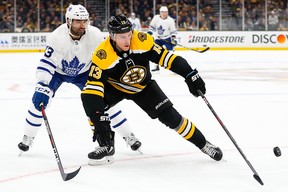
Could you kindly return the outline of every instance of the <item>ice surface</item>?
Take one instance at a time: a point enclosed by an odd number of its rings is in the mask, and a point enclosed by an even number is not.
[[[87,165],[87,154],[94,149],[95,145],[92,141],[91,134],[80,100],[80,93],[76,87],[70,84],[63,84],[57,93],[47,113],[48,118],[61,159],[66,172],[71,172],[82,166],[81,170],[75,178],[66,182],[62,181],[44,124],[38,134],[30,151],[19,157],[17,145],[21,140],[23,135],[23,127],[27,110],[34,88],[34,72],[42,53],[34,53],[0,54],[0,101],[1,125],[0,142],[1,146],[0,181],[0,191],[7,192],[65,191],[70,192],[82,191],[87,192],[136,192],[145,192],[149,191],[162,192],[202,191],[241,192],[288,192],[288,147],[287,142],[288,76],[287,51],[209,51],[200,54],[190,51],[176,52],[188,60],[192,66],[197,68],[207,85],[207,92],[206,97],[264,182],[262,187],[253,177],[253,173],[202,99],[193,97],[189,92],[182,78],[164,69],[153,75],[180,113],[194,122],[205,135],[208,140],[217,145],[224,151],[223,161],[216,162],[209,158],[188,142],[156,120],[151,119],[133,103],[129,101],[124,101],[119,104],[131,124],[133,131],[143,144],[142,150],[143,155],[132,151],[127,147],[123,139],[116,135],[116,145],[115,164],[93,167]],[[273,149],[276,145],[282,149],[282,156],[278,157],[274,156]]]

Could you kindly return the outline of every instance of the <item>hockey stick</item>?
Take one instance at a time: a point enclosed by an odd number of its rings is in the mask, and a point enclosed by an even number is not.
[[[178,43],[169,42],[169,41],[162,39],[162,40],[175,46],[179,45],[178,46],[188,49],[189,50],[191,50],[199,53],[203,53],[209,50],[211,48],[209,47],[204,48],[206,49],[199,50],[197,47],[197,49],[189,47],[187,47]]]
[[[200,50],[197,48],[198,49],[187,47],[186,46],[176,43],[178,44],[175,44],[171,43],[171,44],[180,46],[181,47],[186,48],[186,49],[194,51],[199,53],[203,53],[209,50],[210,48],[211,47],[207,47],[204,49]]]
[[[208,107],[214,115],[215,117],[222,127],[233,143],[234,145],[240,153],[250,168],[253,172],[254,173],[253,177],[262,185],[264,185],[264,184],[260,177],[256,171],[253,167],[251,163],[249,162],[247,158],[230,133],[226,127],[220,119],[219,117],[214,110],[210,104],[207,99],[201,91],[202,90],[197,90],[197,91],[204,101]]]
[[[43,104],[41,104],[41,110],[42,114],[46,127],[50,140],[53,150],[56,160],[57,163],[63,180],[66,181],[67,181],[73,178],[77,175],[81,168],[81,165],[76,171],[69,173],[65,173],[64,170],[63,166],[61,162],[59,154],[57,149],[56,146],[52,133],[45,111]]]

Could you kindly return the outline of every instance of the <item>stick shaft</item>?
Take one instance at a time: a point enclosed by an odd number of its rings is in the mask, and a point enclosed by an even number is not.
[[[207,99],[201,91],[202,90],[197,90],[199,94],[202,98],[208,107],[215,117],[226,133],[243,158],[254,174],[254,178],[262,185],[263,185],[263,183],[261,179],[256,171],[252,165],[249,161],[244,153],[228,130],[215,111],[211,105],[208,101]]]
[[[44,121],[46,128],[47,131],[49,136],[50,142],[52,146],[53,151],[56,159],[57,164],[61,174],[63,180],[66,181],[71,179],[77,175],[80,170],[81,167],[76,170],[76,171],[66,174],[64,171],[64,169],[58,152],[54,138],[49,124],[47,116],[45,112],[44,106],[42,104],[41,106],[41,110]]]
[[[178,46],[188,49],[189,50],[191,50],[199,53],[203,53],[209,50],[210,48],[211,47],[207,47],[200,50],[198,49],[185,46],[178,43],[175,43],[162,39],[163,41],[171,44],[175,46],[179,45]]]

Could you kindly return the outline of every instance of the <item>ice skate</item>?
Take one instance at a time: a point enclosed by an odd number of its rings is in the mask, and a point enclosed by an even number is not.
[[[23,152],[27,152],[29,149],[29,147],[31,147],[33,143],[34,137],[30,137],[25,135],[23,137],[22,143],[21,141],[18,145],[18,147],[20,150],[19,156],[21,156]]]
[[[222,158],[223,154],[220,148],[212,144],[208,141],[207,140],[205,145],[201,150],[202,152],[208,155],[213,159],[217,161],[220,161]]]
[[[115,152],[115,150],[114,146],[110,145],[106,145],[108,146],[102,146],[96,147],[96,148],[92,153],[91,151],[88,155],[89,160],[88,164],[92,166],[107,164],[110,164],[114,162],[114,160],[113,156]]]
[[[133,151],[137,151],[142,154],[141,150],[140,149],[140,148],[142,144],[135,136],[132,132],[129,136],[125,137],[122,138],[125,140],[125,141],[128,147],[129,145],[130,147]]]

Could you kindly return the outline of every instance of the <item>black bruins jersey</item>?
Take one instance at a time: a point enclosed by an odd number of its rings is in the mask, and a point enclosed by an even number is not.
[[[136,94],[142,91],[151,79],[151,75],[149,61],[151,61],[158,64],[166,69],[170,70],[184,77],[192,71],[192,69],[185,59],[170,52],[159,45],[155,44],[152,36],[142,32],[134,31],[133,34],[130,45],[130,50],[126,52],[119,52],[114,48],[113,43],[110,37],[103,41],[96,49],[92,57],[92,63],[87,83],[82,91],[82,95],[87,94],[104,98],[105,83],[109,83],[116,89],[126,94]]]

